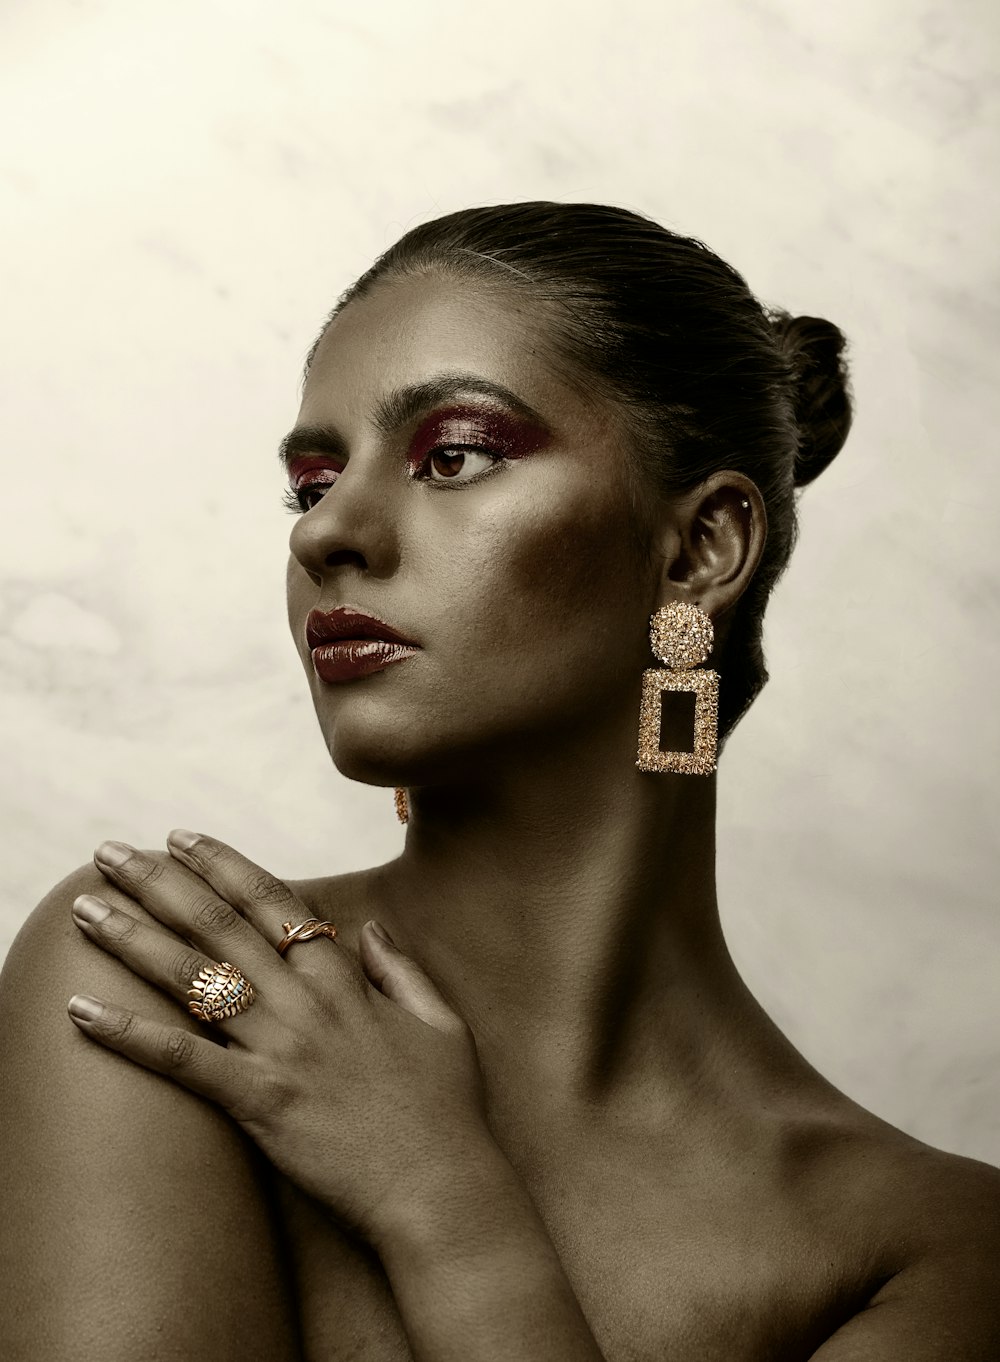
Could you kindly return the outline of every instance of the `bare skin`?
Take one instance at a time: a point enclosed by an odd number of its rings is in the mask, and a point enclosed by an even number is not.
[[[343,445],[335,480],[294,526],[288,580],[290,621],[331,758],[348,778],[409,788],[411,813],[403,855],[382,867],[292,886],[356,954],[361,923],[374,916],[439,985],[473,1030],[489,1096],[491,1130],[535,1200],[604,1357],[730,1359],[987,1359],[1000,1348],[993,1288],[1000,1237],[998,1170],[930,1150],[858,1108],[814,1071],[765,1016],[738,976],[720,929],[715,884],[715,777],[645,774],[634,767],[641,670],[650,665],[648,617],[667,600],[693,601],[713,617],[722,686],[728,615],[751,579],[763,546],[767,516],[754,483],[723,470],[685,499],[649,508],[649,553],[636,549],[635,511],[615,412],[584,398],[547,350],[544,318],[516,296],[430,275],[381,285],[340,314],[318,350],[296,425],[329,427]],[[31,1199],[23,1176],[10,1184],[5,1276],[46,1322],[28,1359],[85,1356],[130,1332],[119,1356],[180,1357],[201,1329],[231,1330],[232,1354],[385,1361],[411,1355],[378,1259],[257,1158],[243,1137],[203,1102],[88,1046],[61,1012],[70,993],[87,990],[154,1014],[150,987],[74,934],[68,906],[78,892],[109,893],[87,870],[53,893],[29,921],[4,971],[0,1016],[6,1032],[4,1163],[47,1172]],[[542,416],[549,436],[531,453],[467,488],[433,488],[399,472],[419,415],[393,429],[373,415],[389,394],[459,371],[505,387]],[[363,680],[332,686],[314,674],[303,632],[307,611],[347,603],[373,611],[422,647],[418,655]],[[240,1268],[191,1248],[205,1190],[238,1206]],[[81,1223],[115,1216],[111,1187],[132,1207],[112,1238],[116,1274],[85,1291]],[[166,1166],[148,1154],[175,1131]],[[177,1005],[159,995],[154,1002],[177,1025]],[[53,1073],[49,1098],[38,1090],[38,1071]]]
[[[905,1316],[906,1358],[992,1358],[998,1329],[993,1294],[997,1265],[1000,1174],[992,1167],[932,1150],[870,1114],[825,1082],[751,1002],[745,1053],[730,1042],[728,1074],[707,1080],[674,1120],[658,1100],[615,1109],[591,1100],[549,1104],[544,1087],[532,1089],[516,1112],[493,1066],[483,1065],[491,1082],[491,1125],[535,1200],[605,1358],[650,1359],[826,1359],[825,1339],[833,1362],[898,1356],[888,1350],[897,1337],[862,1337],[856,1353],[849,1331],[876,1314],[893,1328],[897,1309]],[[279,1193],[298,1273],[297,1304],[312,1359],[353,1357],[346,1343],[378,1338],[356,1355],[380,1361],[411,1356],[386,1280],[364,1245],[354,1244],[280,1178]],[[345,944],[357,954],[357,935],[379,901],[376,871],[294,884],[318,916],[336,908]],[[939,1340],[920,1353],[927,1329],[939,1330],[942,1317],[960,1322],[967,1351],[944,1353]],[[328,1290],[331,1278],[351,1282],[345,1294]]]

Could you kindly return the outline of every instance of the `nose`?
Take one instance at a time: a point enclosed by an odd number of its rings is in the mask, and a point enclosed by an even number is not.
[[[289,550],[316,585],[322,586],[332,569],[349,564],[377,576],[390,575],[398,560],[398,538],[394,528],[397,498],[388,484],[392,479],[378,473],[375,459],[352,453],[345,468],[316,504],[298,518],[290,534]]]

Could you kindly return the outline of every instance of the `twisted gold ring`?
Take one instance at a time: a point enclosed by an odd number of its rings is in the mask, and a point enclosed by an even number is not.
[[[218,964],[203,968],[188,991],[188,1009],[191,1014],[205,1022],[217,1022],[237,1015],[250,1007],[255,999],[253,987],[240,970],[228,962],[223,961]]]
[[[311,918],[293,927],[290,921],[282,923],[285,933],[283,938],[276,948],[282,956],[293,942],[299,940],[305,941],[323,934],[333,940],[337,934],[337,928],[330,922]]]

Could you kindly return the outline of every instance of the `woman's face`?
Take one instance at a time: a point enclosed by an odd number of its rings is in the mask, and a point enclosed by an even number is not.
[[[546,359],[544,316],[519,294],[436,273],[384,281],[346,307],[327,329],[312,363],[295,429],[285,444],[293,493],[305,509],[291,532],[288,578],[289,619],[329,752],[345,776],[378,784],[420,784],[468,775],[481,760],[537,760],[547,745],[586,740],[618,704],[638,705],[641,669],[652,664],[647,621],[657,605],[655,576],[638,554],[622,446],[611,410],[581,396]],[[365,676],[332,683],[317,675],[305,634],[308,613],[348,605],[374,615],[420,647],[412,655]]]

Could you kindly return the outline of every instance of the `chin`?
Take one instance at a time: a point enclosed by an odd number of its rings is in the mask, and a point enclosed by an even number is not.
[[[345,750],[344,745],[328,744],[328,749],[333,764],[341,775],[353,782],[380,787],[390,787],[406,783],[398,760],[390,754],[380,757],[368,752],[360,752],[357,748],[351,747]]]
[[[349,714],[345,705],[335,718],[331,715],[321,726],[328,753],[337,771],[349,780],[380,787],[400,787],[461,783],[481,774],[488,757],[480,741],[471,741],[452,732],[430,731],[427,724],[397,708],[390,714],[379,713],[376,706],[359,706],[356,712]]]
[[[403,749],[408,737],[412,744],[413,735],[398,715],[387,716],[374,713],[371,706],[358,706],[356,713],[347,713],[351,706],[344,705],[336,715],[320,716],[320,725],[329,755],[336,769],[347,779],[361,783],[386,787],[400,784],[413,776],[413,757],[419,755]]]

